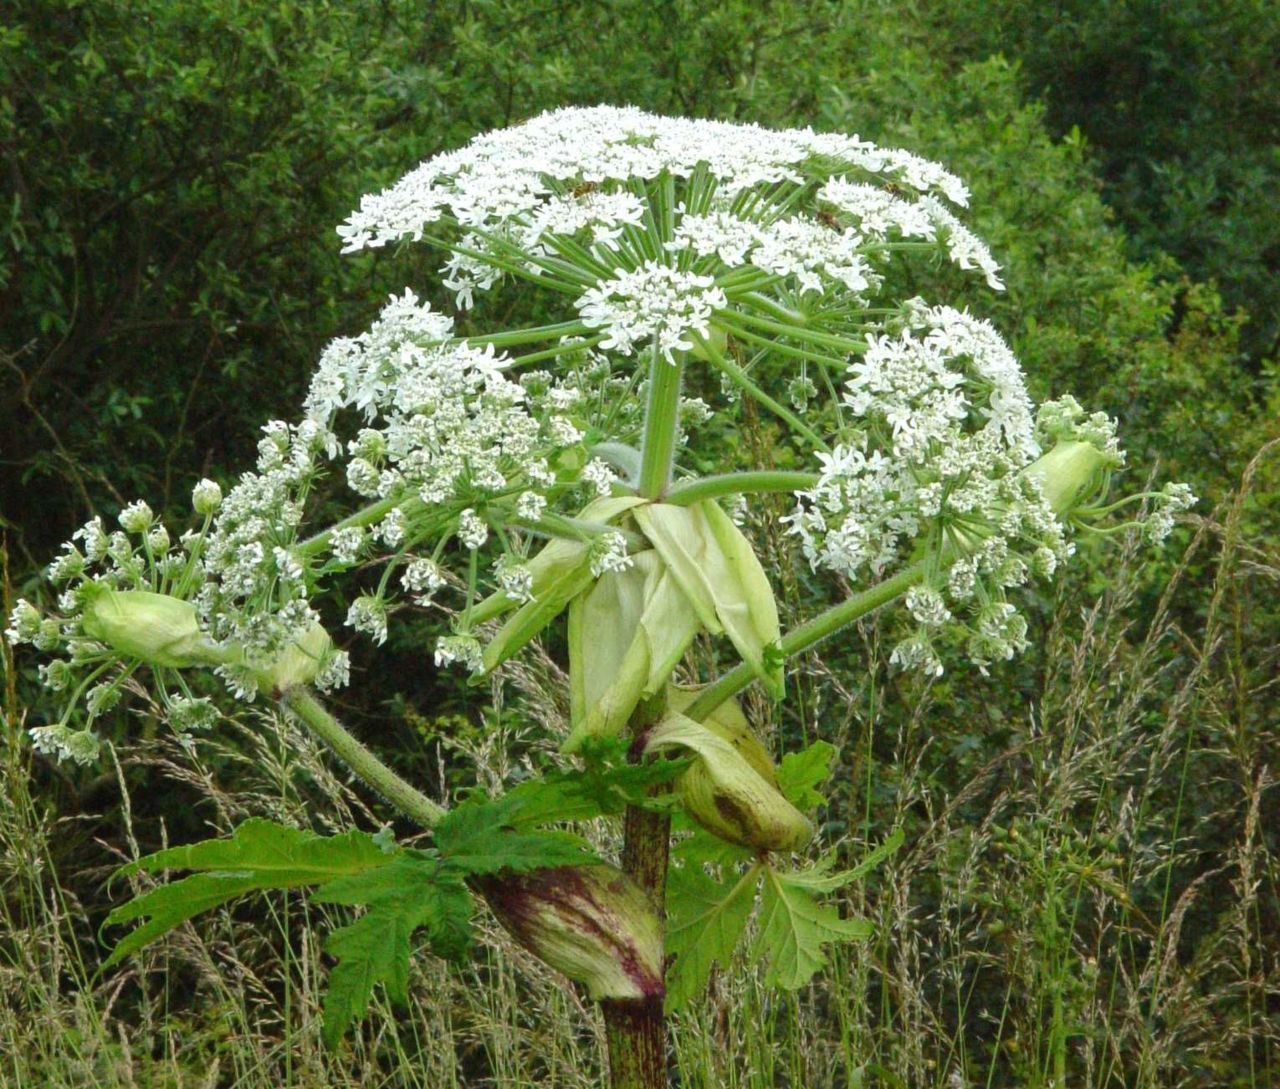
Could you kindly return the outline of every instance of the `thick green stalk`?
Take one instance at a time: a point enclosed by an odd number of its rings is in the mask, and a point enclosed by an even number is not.
[[[642,459],[638,488],[639,494],[647,498],[658,499],[664,495],[670,482],[677,436],[682,360],[678,357],[675,363],[668,362],[655,345],[652,352],[644,432],[641,451]]]
[[[304,687],[296,687],[285,691],[279,698],[282,705],[297,719],[328,746],[364,783],[384,798],[401,813],[426,828],[430,828],[446,815],[446,810],[416,789],[383,763],[348,731],[324,706],[314,694]]]
[[[640,1000],[616,1000],[603,1003],[612,1089],[666,1089],[666,1028],[661,997]],[[677,432],[682,360],[669,364],[655,347],[652,357],[638,490],[645,498],[660,499],[669,489]],[[623,870],[647,891],[659,918],[663,919],[670,833],[670,817],[628,805],[624,819]],[[665,709],[665,694],[639,705],[627,726],[634,737],[662,717]]]
[[[818,473],[795,471],[748,471],[708,476],[673,485],[664,499],[669,504],[685,506],[708,499],[713,499],[728,495],[774,492],[795,492],[812,488],[818,480]]]

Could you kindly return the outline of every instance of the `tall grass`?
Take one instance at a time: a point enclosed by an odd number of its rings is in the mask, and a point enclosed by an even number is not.
[[[1235,493],[1195,525],[1178,561],[1151,576],[1136,546],[1108,553],[1105,573],[1067,585],[1046,605],[1041,647],[1023,666],[920,685],[888,673],[877,622],[807,661],[784,708],[752,707],[790,740],[822,733],[842,747],[825,843],[851,860],[896,824],[909,830],[908,844],[850,897],[845,907],[877,924],[873,941],[834,952],[829,970],[794,997],[766,991],[749,971],[717,975],[705,1001],[675,1022],[675,1076],[682,1087],[1135,1087],[1280,1085],[1280,899],[1276,778],[1280,560],[1276,541],[1251,539],[1249,526],[1274,444],[1252,463]],[[465,970],[417,958],[408,1009],[377,1009],[356,1038],[331,1054],[320,1045],[318,1015],[324,972],[322,911],[293,896],[262,897],[198,920],[113,973],[94,974],[104,949],[95,931],[108,908],[132,891],[103,882],[114,865],[166,840],[161,807],[139,804],[137,783],[188,798],[210,835],[256,813],[324,829],[378,826],[376,808],[304,737],[273,717],[242,718],[184,748],[162,732],[109,756],[94,812],[59,811],[49,768],[33,767],[8,656],[2,766],[7,802],[0,807],[0,1085],[18,1087],[298,1087],[599,1086],[601,1078],[598,1018],[579,995],[481,920],[481,955]],[[507,694],[525,715],[548,726],[559,714],[554,663],[539,658],[508,678]],[[506,771],[518,748],[491,734],[467,751],[493,774]],[[768,531],[777,570],[796,571],[782,536]]]

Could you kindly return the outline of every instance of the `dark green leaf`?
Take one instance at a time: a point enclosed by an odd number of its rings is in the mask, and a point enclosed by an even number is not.
[[[315,901],[369,906],[362,918],[333,932],[325,943],[325,950],[339,960],[330,975],[325,1002],[323,1037],[329,1046],[335,1045],[353,1021],[366,1015],[374,987],[381,982],[393,1003],[406,1004],[412,933],[422,927],[434,952],[453,959],[465,950],[469,937],[472,899],[459,874],[437,860],[412,852],[404,852],[389,866],[364,878],[343,878],[330,883],[312,895]]]

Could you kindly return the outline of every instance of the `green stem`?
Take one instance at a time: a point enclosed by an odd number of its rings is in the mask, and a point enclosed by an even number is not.
[[[301,686],[284,691],[278,701],[298,720],[320,739],[368,786],[379,794],[401,813],[426,828],[430,828],[446,815],[446,810],[416,789],[383,763],[359,741],[330,713],[313,693]]]
[[[726,495],[773,492],[786,492],[791,493],[812,488],[820,477],[816,473],[796,471],[749,471],[714,475],[679,483],[671,487],[665,499],[667,503],[683,506]]]
[[[459,338],[451,343],[463,343],[470,346],[489,345],[496,347],[505,347],[554,340],[558,340],[563,337],[574,337],[588,334],[592,331],[580,319],[534,327],[530,327],[490,334],[480,334]]]
[[[424,506],[421,501],[398,496],[380,500],[358,510],[348,517],[305,539],[294,546],[294,553],[303,556],[308,556],[325,549],[336,532],[346,528],[367,526],[379,521],[398,506],[403,506],[406,515],[415,513],[414,506]]]
[[[920,561],[892,577],[830,608],[788,633],[781,641],[781,649],[786,658],[802,653],[826,638],[898,597],[923,580],[929,569],[928,561]],[[746,664],[740,664],[704,690],[683,713],[690,718],[700,721],[722,703],[747,687],[757,674]]]
[[[820,435],[801,420],[796,414],[774,399],[756,384],[744,370],[708,341],[699,338],[699,344],[710,360],[759,403],[767,408],[791,426],[794,431],[803,436],[817,449],[825,451],[829,448]]]
[[[668,362],[655,344],[652,349],[649,386],[642,446],[642,461],[638,486],[639,494],[647,498],[658,499],[664,495],[670,482],[677,437],[680,386],[683,360],[679,358],[673,363]]]
[[[610,1000],[602,1003],[609,1059],[611,1089],[666,1089],[666,1031],[662,996],[648,998]],[[671,814],[628,806],[625,812],[622,869],[647,892],[659,919],[663,922],[670,837]],[[664,716],[666,709],[665,693],[639,705],[627,725],[631,736],[636,737]]]
[[[601,1005],[605,1024],[612,1089],[666,1089],[666,1029],[661,996],[647,999],[607,1001]],[[682,359],[673,366],[664,359],[655,344],[652,355],[638,488],[642,497],[660,499],[669,487],[676,440]],[[660,920],[664,914],[666,873],[669,859],[670,817],[667,813],[650,812],[629,804],[624,816],[623,870],[645,889]],[[665,715],[665,693],[638,705],[628,724],[630,736],[635,737]]]

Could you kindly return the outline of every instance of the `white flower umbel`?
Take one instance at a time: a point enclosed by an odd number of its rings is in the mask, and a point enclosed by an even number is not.
[[[576,300],[580,326],[602,350],[632,357],[652,345],[669,361],[706,338],[723,343],[724,331],[836,362],[849,352],[843,333],[893,311],[876,299],[893,259],[933,249],[1001,289],[997,263],[948,205],[967,204],[967,188],[940,165],[851,136],[655,116],[624,107],[556,110],[425,162],[382,194],[368,196],[340,231],[348,251],[408,238],[424,239],[446,251],[443,279],[463,307],[507,276],[519,277]],[[802,314],[793,307],[796,297],[821,304]]]
[[[590,328],[603,328],[608,334],[601,346],[628,355],[634,355],[638,344],[654,343],[670,363],[675,351],[688,351],[694,347],[690,333],[707,336],[712,315],[727,304],[726,297],[710,276],[696,275],[654,262],[648,262],[637,270],[620,274],[585,292],[576,302],[584,323]]]
[[[844,168],[897,182],[922,192],[939,192],[957,204],[967,203],[967,187],[941,167],[904,151],[880,148],[855,136],[815,133],[809,129],[774,131],[752,125],[656,116],[633,108],[601,107],[554,110],[519,126],[482,135],[464,148],[427,161],[384,192],[367,196],[340,231],[346,252],[422,236],[442,221],[483,229],[514,221],[531,230],[555,217],[546,207],[563,203],[566,188],[587,187],[578,197],[584,209],[566,217],[574,230],[599,224],[607,231],[634,220],[630,207],[602,199],[595,189],[617,182],[653,180],[665,173],[682,179],[706,169],[726,195],[783,182],[797,183],[817,165],[831,173]]]

